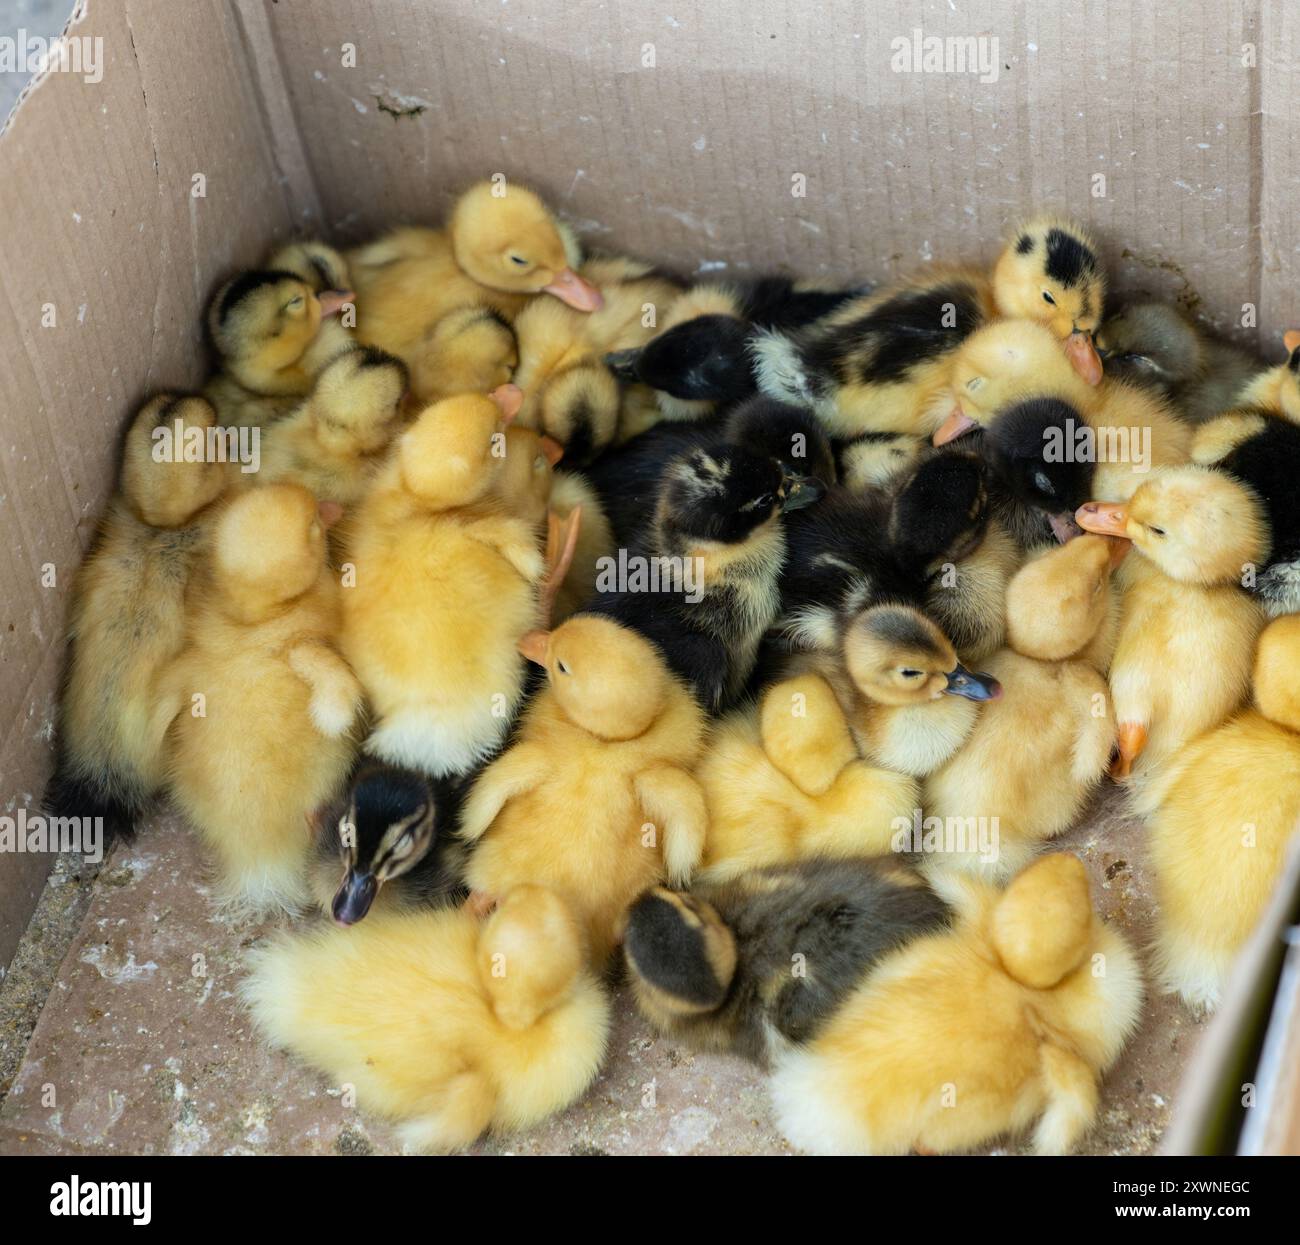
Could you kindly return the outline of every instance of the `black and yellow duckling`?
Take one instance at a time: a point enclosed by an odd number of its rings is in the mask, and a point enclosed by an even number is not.
[[[316,290],[314,281],[286,268],[243,271],[220,287],[209,305],[206,324],[219,363],[216,373],[204,388],[204,395],[216,408],[222,425],[263,426],[288,413],[309,393],[319,372],[335,357],[356,345],[352,335],[336,315],[351,295],[346,291]]]
[[[780,600],[779,581],[787,553],[782,515],[812,505],[824,490],[814,478],[791,473],[776,457],[722,442],[689,451],[673,461],[665,472],[649,537],[629,551],[636,566],[657,572],[659,582],[611,584],[599,582],[591,608],[639,632],[659,647],[674,673],[689,682],[707,712],[718,713],[730,707],[743,690],[756,662],[761,640],[776,618]]]
[[[753,871],[719,884],[700,884],[685,893],[658,886],[644,893],[628,910],[623,949],[638,1009],[658,1029],[702,1049],[732,1052],[765,1064],[785,1048],[812,1040],[879,959],[923,935],[943,932],[949,922],[948,906],[912,871],[894,859],[813,859]]]
[[[352,289],[347,261],[339,251],[318,240],[306,240],[287,245],[273,254],[266,263],[267,269],[291,272],[307,282],[319,297],[325,299],[325,306],[332,309],[337,305],[341,308],[356,299]]]
[[[366,759],[359,764],[344,792],[312,817],[319,836],[311,879],[313,894],[320,907],[342,925],[351,925],[364,918],[382,894],[381,906],[407,907],[460,901],[469,895],[461,880],[467,849],[455,832],[462,789],[459,783],[433,780],[422,774]]]
[[[1100,320],[1106,280],[1091,236],[1079,225],[1051,216],[1038,216],[1014,232],[990,275],[975,268],[945,267],[845,303],[812,325],[796,332],[765,332],[753,344],[760,388],[774,397],[811,404],[835,435],[847,438],[868,430],[926,436],[938,430],[948,413],[946,395],[950,356],[970,334],[997,317],[1025,317],[1048,327],[1081,377],[1089,384],[1098,384],[1103,373],[1090,336]]]
[[[1174,307],[1160,302],[1133,303],[1101,323],[1093,338],[1108,376],[1158,391],[1172,400],[1177,411],[1191,422],[1199,424],[1231,408],[1242,389],[1263,368],[1259,361],[1245,350],[1210,336]]]
[[[1288,334],[1290,352],[1286,363],[1263,374],[1245,390],[1245,395],[1258,394],[1257,404],[1243,406],[1203,425],[1192,446],[1193,461],[1216,466],[1246,484],[1262,501],[1270,531],[1271,552],[1249,586],[1271,617],[1300,612],[1300,425],[1289,411],[1300,408],[1300,334]]]
[[[667,419],[694,419],[755,393],[758,378],[750,345],[756,330],[787,331],[817,321],[861,291],[850,289],[832,289],[771,275],[744,287],[706,281],[689,288],[673,305],[658,334],[643,346],[608,353],[605,360],[621,381],[646,385],[657,392],[660,412]]]

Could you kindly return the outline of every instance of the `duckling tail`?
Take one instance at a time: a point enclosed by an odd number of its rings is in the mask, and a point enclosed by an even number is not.
[[[774,330],[760,330],[753,335],[749,344],[756,380],[761,391],[769,396],[794,404],[810,404],[815,396],[797,344],[791,337]]]
[[[145,801],[135,795],[124,793],[120,784],[112,781],[112,776],[78,772],[65,757],[60,757],[44,793],[41,810],[49,816],[62,818],[101,819],[103,843],[105,847],[118,840],[129,842],[134,839],[137,819],[145,812]]]

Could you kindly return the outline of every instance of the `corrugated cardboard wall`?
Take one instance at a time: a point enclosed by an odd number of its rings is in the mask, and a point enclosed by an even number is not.
[[[0,140],[0,279],[3,283],[4,456],[0,457],[0,573],[7,588],[0,625],[0,689],[6,711],[0,742],[0,808],[33,807],[45,775],[64,591],[110,484],[116,430],[147,390],[197,383],[201,375],[200,309],[215,280],[291,230],[317,227],[352,241],[397,220],[435,220],[465,182],[495,171],[538,184],[595,246],[628,249],[693,272],[742,275],[768,268],[886,279],[938,257],[990,257],[1009,220],[1035,206],[1057,206],[1096,224],[1120,289],[1168,296],[1271,354],[1300,312],[1294,283],[1300,158],[1291,152],[1300,16],[1287,0],[987,0],[829,0],[591,0],[388,0],[280,0],[95,0],[71,34],[103,36],[107,63],[102,83],[54,74],[33,92]],[[45,873],[42,859],[0,856],[0,963],[6,963]],[[924,39],[973,38],[984,65],[930,67]],[[1239,328],[1244,305],[1256,305],[1259,329]],[[43,564],[54,563],[58,585],[40,587]],[[57,326],[41,328],[43,305],[54,304]],[[194,173],[206,177],[205,198],[191,196]]]

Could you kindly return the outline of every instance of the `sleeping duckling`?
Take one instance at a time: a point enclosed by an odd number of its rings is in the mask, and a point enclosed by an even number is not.
[[[1163,762],[1185,742],[1223,722],[1242,700],[1249,681],[1251,656],[1263,620],[1258,606],[1240,586],[1252,565],[1261,565],[1268,553],[1268,535],[1262,507],[1255,494],[1226,474],[1194,465],[1156,472],[1125,504],[1087,503],[1075,517],[1086,531],[1129,539],[1137,556],[1128,556],[1122,569],[1123,598],[1119,635],[1110,671],[1110,685],[1118,727],[1119,756],[1112,774],[1127,778],[1141,754],[1144,773]]]
[[[601,452],[619,435],[624,401],[619,382],[604,361],[605,354],[644,345],[655,331],[646,325],[648,308],[658,317],[666,313],[681,292],[678,286],[646,264],[619,256],[589,260],[580,269],[582,276],[602,291],[603,305],[590,313],[579,312],[552,299],[534,299],[516,316],[514,328],[519,347],[519,362],[513,380],[527,395],[518,418],[523,426],[541,429],[564,446],[567,461],[580,466]]]
[[[327,307],[338,303],[341,308],[354,301],[347,261],[339,251],[318,240],[306,240],[287,245],[273,254],[264,265],[268,269],[293,273],[309,284],[319,297],[325,297]]]
[[[952,359],[946,402],[951,403],[947,418],[932,439],[942,445],[977,427],[992,428],[1005,413],[1032,399],[1055,399],[1068,422],[1043,445],[1044,460],[1091,462],[1094,492],[1100,500],[1123,501],[1142,483],[1151,468],[1186,463],[1192,432],[1163,397],[1116,380],[1106,380],[1095,386],[1087,384],[1062,356],[1057,338],[1042,326],[1025,320],[998,321],[971,335]]]
[[[404,433],[353,518],[348,555],[355,568],[355,584],[343,594],[342,647],[366,687],[375,718],[365,749],[371,755],[437,778],[466,773],[493,752],[504,740],[525,688],[524,667],[515,645],[538,624],[545,566],[535,517],[498,493],[509,456],[501,407],[487,396],[464,395],[434,404]]]
[[[556,221],[536,193],[513,182],[483,181],[469,188],[459,197],[443,230],[405,226],[349,253],[347,258],[357,294],[357,338],[399,356],[411,371],[413,394],[422,402],[455,395],[441,376],[449,370],[470,386],[460,392],[486,392],[507,361],[517,358],[516,342],[509,326],[533,295],[548,293],[580,311],[593,311],[602,304],[599,290],[575,271],[580,261],[576,240]],[[462,317],[453,325],[442,324],[453,311]]]
[[[259,913],[275,909],[296,910],[305,901],[310,815],[344,783],[356,750],[348,735],[361,706],[361,686],[336,649],[340,588],[325,562],[325,531],[314,497],[298,485],[274,483],[236,496],[216,522],[209,559],[187,605],[188,644],[170,672],[171,691],[192,706],[175,719],[169,739],[168,787],[177,804],[219,858],[223,899]]]
[[[1109,709],[1106,682],[1096,670],[1082,661],[1043,661],[1004,648],[987,662],[988,673],[1000,683],[1004,694],[986,706],[961,749],[925,780],[921,807],[957,837],[926,860],[930,868],[975,870],[1003,880],[1024,866],[1040,844],[1071,827],[1105,776],[1117,732]]]
[[[58,710],[55,769],[45,796],[45,806],[54,816],[103,817],[106,836],[131,838],[135,824],[164,779],[164,738],[170,721],[182,707],[179,699],[164,696],[158,682],[184,646],[184,596],[214,504],[226,488],[226,474],[219,462],[155,461],[153,434],[156,428],[208,429],[216,425],[216,412],[201,398],[160,395],[140,409],[126,434],[119,488],[108,507],[74,582],[68,613],[67,654]]]
[[[218,370],[205,387],[204,395],[216,408],[223,426],[266,427],[293,409],[310,390],[323,367],[340,354],[356,346],[351,334],[336,317],[347,295],[330,289],[318,294],[311,282],[292,271],[268,269],[243,272],[220,287],[209,305],[207,321],[210,336],[219,361]]]
[[[1285,414],[1291,400],[1300,408],[1300,339],[1280,375],[1274,375],[1261,389],[1272,387],[1272,406],[1240,409],[1210,421],[1199,429],[1192,450],[1193,462],[1216,465],[1250,487],[1264,504],[1271,535],[1271,553],[1249,586],[1271,617],[1300,611],[1300,425]]]
[[[310,879],[315,900],[340,925],[351,925],[365,917],[381,894],[380,911],[389,906],[427,905],[461,899],[466,893],[461,885],[466,851],[455,830],[461,791],[456,783],[434,783],[423,774],[362,760],[343,794],[312,816],[318,837]]]
[[[645,544],[634,550],[627,583],[599,593],[590,608],[640,632],[660,648],[673,672],[688,682],[709,714],[718,714],[738,701],[755,666],[761,641],[776,619],[780,600],[779,578],[787,555],[782,516],[815,503],[824,491],[815,478],[789,473],[777,459],[741,446],[718,443],[683,454],[668,467],[662,482],[652,530]]]
[[[333,1084],[355,1085],[360,1105],[398,1122],[405,1146],[418,1151],[447,1151],[468,1147],[485,1131],[507,1132],[532,1126],[577,1099],[595,1078],[604,1055],[610,1019],[608,998],[586,966],[582,931],[559,897],[540,886],[519,886],[484,923],[462,908],[378,913],[353,929],[324,926],[303,933],[283,934],[255,952],[243,993],[265,1035],[326,1074]]]
[[[770,275],[744,286],[709,281],[694,285],[680,295],[661,322],[657,336],[642,346],[611,352],[605,359],[615,375],[627,383],[644,385],[655,391],[660,414],[667,420],[696,420],[752,395],[758,386],[752,343],[759,330],[788,330],[817,321],[856,295],[861,290],[830,288]]]
[[[1060,355],[1089,386],[1100,382],[1102,371],[1090,338],[1099,321],[1106,282],[1091,236],[1078,225],[1045,215],[1025,224],[1006,245],[990,276],[976,269],[944,267],[849,302],[800,333],[763,333],[754,342],[761,390],[786,401],[810,403],[835,436],[848,437],[868,430],[927,436],[938,430],[947,412],[944,404],[953,352],[977,329],[998,317],[1025,317],[1049,333]]]
[[[1263,913],[1284,867],[1288,848],[1300,829],[1300,705],[1295,674],[1300,667],[1300,616],[1275,619],[1262,632],[1254,665],[1254,706],[1188,744],[1139,802],[1139,811],[1149,817],[1149,843],[1159,905],[1156,960],[1162,984],[1195,1008],[1215,1008],[1235,959]]]
[[[713,882],[759,867],[819,855],[839,857],[888,854],[895,820],[908,821],[919,804],[919,787],[911,777],[861,761],[842,709],[826,681],[809,673],[774,685],[764,693],[759,711],[743,710],[727,716],[716,729],[696,773],[705,795],[709,823],[701,877]]]
[[[1068,1153],[1091,1127],[1097,1112],[1099,1078],[1116,1060],[1139,1020],[1143,990],[1137,958],[1118,932],[1104,925],[1091,906],[1086,872],[1076,857],[1055,853],[1032,864],[1003,891],[974,878],[957,879],[943,893],[958,913],[952,929],[918,937],[880,960],[810,1043],[780,1056],[771,1082],[779,1126],[793,1143],[813,1154],[944,1153],[967,1150],[1033,1127],[1031,1146],[1039,1154]]]
[[[837,650],[797,653],[787,664],[788,675],[819,674],[832,689],[847,720],[860,755],[873,764],[922,779],[952,756],[971,734],[981,703],[997,698],[1002,692],[995,678],[973,673],[959,663],[954,648],[934,622],[912,606],[882,603],[862,611],[844,630]]]
[[[1288,357],[1283,363],[1259,373],[1239,393],[1233,405],[1240,408],[1275,412],[1293,423],[1300,423],[1300,331],[1292,330],[1283,335]]]
[[[331,362],[322,371],[309,397],[291,414],[264,431],[259,480],[264,483],[287,481],[305,486],[319,498],[350,507],[361,499],[379,468],[381,457],[401,422],[401,404],[407,383],[406,369],[398,359],[372,347],[349,350]]]
[[[695,699],[646,639],[608,619],[580,613],[550,633],[533,633],[521,645],[521,651],[546,670],[547,684],[526,707],[513,745],[483,771],[462,806],[461,835],[474,846],[465,875],[480,909],[528,879],[557,890],[584,924],[593,965],[602,966],[618,941],[618,919],[634,897],[665,877],[677,885],[688,879],[703,852],[706,825],[703,795],[691,772],[704,746],[705,718]]]
[[[948,906],[911,871],[896,860],[814,859],[752,871],[722,882],[700,882],[684,893],[657,886],[639,897],[627,913],[624,954],[638,1008],[656,1029],[701,1049],[735,1053],[764,1064],[785,1049],[815,1039],[845,999],[880,960],[919,937],[939,932],[947,926]]]
[[[1239,392],[1261,370],[1258,361],[1244,350],[1209,336],[1174,307],[1156,302],[1131,304],[1102,323],[1094,338],[1108,376],[1157,391],[1170,398],[1178,412],[1195,425],[1231,408]]]

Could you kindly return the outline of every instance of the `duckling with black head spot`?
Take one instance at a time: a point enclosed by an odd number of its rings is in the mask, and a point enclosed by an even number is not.
[[[312,817],[319,836],[312,871],[312,891],[317,903],[341,925],[351,925],[367,916],[378,900],[380,908],[423,906],[461,900],[467,893],[461,881],[466,855],[465,846],[455,834],[461,784],[432,781],[424,774],[363,759],[344,792]]]
[[[323,301],[323,307],[327,312],[331,312],[354,300],[347,261],[339,251],[318,240],[305,240],[287,245],[273,254],[264,266],[268,269],[293,272],[308,283]]]
[[[242,272],[219,288],[209,306],[207,321],[210,337],[218,358],[218,370],[204,390],[224,425],[265,426],[292,409],[311,389],[318,374],[332,359],[355,346],[355,340],[335,315],[344,302],[331,291],[317,292],[310,281],[289,270],[267,269]]]
[[[942,931],[948,924],[948,906],[911,870],[894,860],[814,858],[747,872],[725,882],[699,882],[684,892],[657,886],[640,896],[627,913],[623,952],[639,1011],[660,1031],[700,1049],[733,1052],[765,1065],[784,1050],[812,1041],[879,959],[921,936]]]
[[[1100,317],[1106,282],[1091,237],[1080,225],[1045,215],[1030,221],[1011,236],[991,274],[969,267],[938,266],[931,272],[850,301],[803,331],[761,333],[753,340],[760,388],[774,397],[811,404],[835,436],[850,437],[869,431],[929,436],[941,427],[949,409],[946,396],[953,353],[975,332],[999,317],[1022,316],[1043,326],[1085,384],[1098,384],[1102,373],[1090,336]]]
[[[814,504],[824,492],[818,480],[786,471],[778,460],[741,446],[720,443],[693,450],[673,461],[663,477],[651,535],[635,554],[682,571],[678,581],[655,593],[640,592],[632,582],[615,592],[599,592],[591,608],[643,633],[661,649],[673,671],[690,683],[707,712],[716,714],[731,706],[742,693],[757,660],[760,641],[777,617],[780,577],[786,554],[782,515]]]
[[[125,438],[118,491],[110,502],[74,582],[67,618],[67,654],[60,692],[55,738],[55,768],[45,795],[45,807],[56,816],[102,817],[107,837],[128,838],[165,778],[165,734],[182,705],[179,697],[163,694],[162,679],[185,645],[185,593],[228,480],[221,463],[188,460],[160,461],[153,456],[156,429],[208,430],[216,425],[216,412],[203,398],[165,394],[152,399],[134,416]]]

